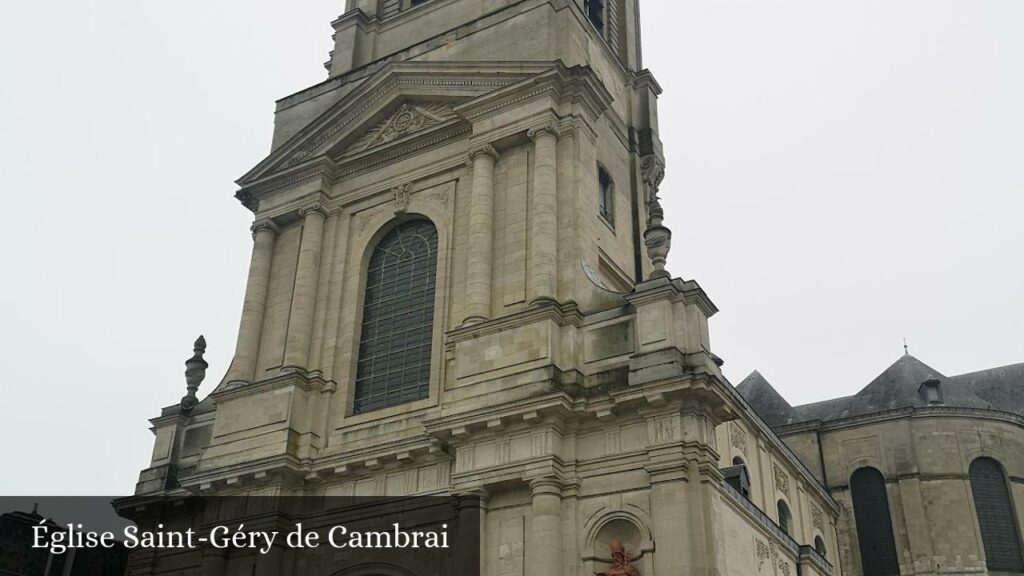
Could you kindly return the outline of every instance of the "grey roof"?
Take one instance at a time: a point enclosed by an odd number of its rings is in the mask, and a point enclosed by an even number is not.
[[[927,401],[920,392],[922,384],[931,380],[938,381],[941,389],[943,404],[947,406],[986,409],[995,409],[1024,415],[1024,363],[951,377],[946,376],[908,353],[896,361],[855,395],[794,407],[790,406],[774,388],[760,373],[755,371],[738,386],[737,390],[769,425],[773,427],[817,420],[826,421],[866,415],[902,408],[927,406]]]
[[[1021,363],[952,377],[950,380],[956,384],[973,390],[976,395],[994,408],[1024,415],[1024,363]]]
[[[764,421],[771,427],[786,424],[794,415],[793,408],[756,369],[736,387],[737,391],[746,399]]]

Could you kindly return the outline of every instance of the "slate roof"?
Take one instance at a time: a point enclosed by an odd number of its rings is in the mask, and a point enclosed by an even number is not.
[[[736,387],[737,391],[746,399],[768,426],[773,427],[785,424],[794,416],[794,409],[756,369]]]
[[[771,428],[816,420],[827,421],[872,414],[901,408],[926,406],[928,402],[920,392],[922,383],[931,380],[939,381],[944,406],[1000,410],[1024,415],[1024,363],[956,376],[948,377],[908,353],[896,361],[855,395],[795,407],[791,406],[759,372],[755,371],[737,386],[737,390]]]

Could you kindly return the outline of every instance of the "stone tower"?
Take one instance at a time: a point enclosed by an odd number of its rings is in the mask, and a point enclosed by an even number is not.
[[[620,541],[641,574],[733,574],[725,549],[741,544],[751,551],[746,563],[824,574],[827,561],[799,547],[819,534],[833,543],[836,505],[726,382],[709,345],[708,319],[717,309],[695,282],[669,278],[663,267],[669,239],[656,197],[664,166],[657,125],[658,85],[641,63],[637,0],[351,0],[336,22],[326,81],[278,101],[271,154],[239,180],[238,199],[255,214],[251,263],[234,359],[228,373],[205,400],[167,408],[153,423],[156,439],[153,463],[141,476],[137,495],[249,493],[371,495],[472,494],[484,498],[483,569],[486,574],[556,576],[607,571],[609,542]],[[750,511],[723,481],[722,466],[732,464],[717,444],[740,435],[758,457],[749,475],[792,479],[793,539]],[[775,499],[764,491],[754,498],[774,515]]]

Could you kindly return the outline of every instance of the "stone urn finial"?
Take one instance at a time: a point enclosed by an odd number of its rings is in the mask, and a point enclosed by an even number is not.
[[[194,355],[185,362],[186,368],[185,375],[187,387],[187,394],[181,399],[181,408],[182,412],[190,412],[199,402],[196,395],[198,389],[205,377],[208,364],[203,357],[205,353],[207,345],[204,337],[202,335],[194,342]]]
[[[660,184],[664,177],[664,163],[660,158],[654,155],[643,157],[641,168],[645,187],[648,212],[647,228],[643,234],[648,256],[653,264],[654,270],[651,274],[651,279],[672,277],[666,269],[667,257],[671,247],[672,231],[663,225],[664,213],[658,194]]]

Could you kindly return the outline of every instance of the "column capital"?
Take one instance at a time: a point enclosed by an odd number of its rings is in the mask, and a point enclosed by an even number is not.
[[[468,158],[468,162],[473,163],[477,158],[482,156],[489,157],[496,161],[499,157],[499,152],[490,144],[484,144],[471,149],[467,156]]]
[[[542,477],[529,480],[529,484],[531,491],[534,496],[539,495],[555,495],[561,498],[563,488],[565,484],[563,481],[555,477]]]
[[[486,509],[487,504],[489,497],[489,492],[483,488],[477,488],[457,491],[454,495],[458,500],[458,504],[460,508],[474,508]]]
[[[552,122],[548,122],[530,129],[527,131],[527,135],[530,139],[535,141],[540,137],[546,135],[550,135],[557,138],[562,134],[556,123]]]
[[[250,229],[254,239],[261,231],[269,231],[274,235],[279,234],[280,228],[271,218],[265,218],[257,220],[253,223]]]
[[[316,201],[299,209],[298,213],[300,217],[305,218],[313,214],[320,214],[323,218],[327,216],[328,212],[319,201]]]

